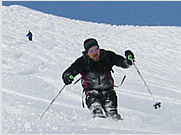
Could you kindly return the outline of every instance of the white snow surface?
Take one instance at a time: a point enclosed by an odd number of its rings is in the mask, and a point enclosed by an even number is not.
[[[86,134],[181,134],[181,39],[181,27],[171,26],[120,26],[82,21],[59,17],[16,5],[11,6],[2,6],[2,134]],[[136,64],[153,94],[154,95],[150,95],[147,88],[138,74],[134,66],[127,69],[123,69],[118,67],[114,67],[114,72],[115,85],[119,85],[124,75],[126,75],[126,79],[122,86],[115,89],[118,96],[118,110],[124,119],[123,121],[115,121],[110,119],[92,118],[88,109],[82,107],[81,101],[82,97],[82,88],[80,82],[75,85],[71,84],[65,88],[40,121],[40,117],[45,110],[64,84],[62,80],[62,74],[76,59],[82,55],[84,40],[91,37],[96,38],[102,48],[113,51],[124,56],[125,50],[129,49],[134,52],[136,59]],[[32,42],[29,42],[26,35],[30,29],[34,36]],[[161,100],[162,106],[160,109],[154,109],[153,104]],[[81,76],[79,75],[74,79],[76,80]]]

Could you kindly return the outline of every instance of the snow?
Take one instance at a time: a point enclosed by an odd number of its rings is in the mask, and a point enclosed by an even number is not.
[[[47,14],[17,5],[7,7],[2,5],[2,133],[7,134],[88,134],[150,134],[154,133],[159,134],[177,134],[181,133],[181,80],[181,27],[171,26],[129,26],[102,24],[87,22],[60,17]],[[40,121],[40,117],[45,110],[64,84],[61,77],[64,70],[73,62],[82,55],[84,39],[91,37],[97,38],[101,48],[113,51],[124,56],[124,51],[130,49],[134,52],[136,59],[136,64],[147,83],[153,94],[151,95],[138,74],[134,66],[130,67],[129,69],[125,69],[114,67],[114,74],[115,84],[119,85],[123,76],[126,75],[125,81],[121,87],[115,89],[118,96],[119,113],[123,116],[124,121],[115,121],[110,119],[92,118],[88,109],[82,107],[81,103],[82,89],[80,82],[75,85],[72,84],[66,87],[45,114]],[[26,35],[30,29],[33,34],[33,42],[29,42]],[[157,110],[153,108],[153,104],[159,101],[162,101],[162,107]],[[79,75],[74,79],[76,80],[80,77]]]

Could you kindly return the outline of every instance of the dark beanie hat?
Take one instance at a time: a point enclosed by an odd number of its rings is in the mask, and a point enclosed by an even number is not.
[[[84,47],[86,52],[88,52],[89,49],[93,46],[98,46],[99,47],[97,40],[93,38],[88,38],[90,39],[86,39],[84,42]]]

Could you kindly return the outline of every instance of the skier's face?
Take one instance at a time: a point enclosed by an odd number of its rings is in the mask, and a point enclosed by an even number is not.
[[[88,56],[95,61],[99,61],[100,59],[100,50],[98,46],[92,46],[88,51]]]

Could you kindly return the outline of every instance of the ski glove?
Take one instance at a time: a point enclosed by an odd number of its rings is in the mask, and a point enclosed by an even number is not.
[[[135,56],[134,58],[134,54],[129,50],[126,50],[125,53],[126,59],[128,64],[131,65],[133,64],[132,61],[134,62]]]
[[[71,84],[74,79],[73,75],[68,75],[70,76],[65,76],[63,79],[64,83],[67,85]]]

